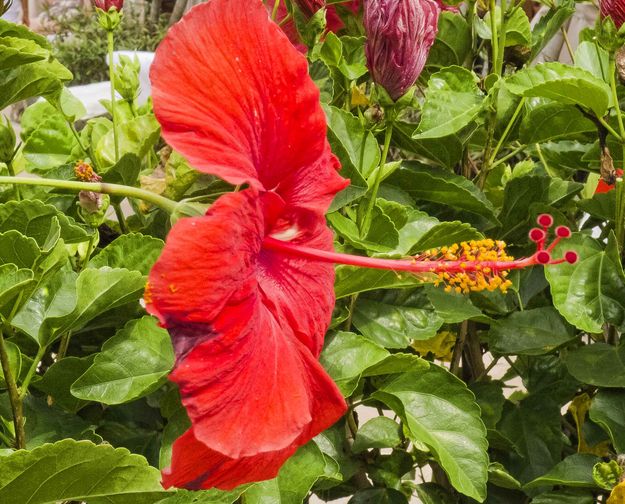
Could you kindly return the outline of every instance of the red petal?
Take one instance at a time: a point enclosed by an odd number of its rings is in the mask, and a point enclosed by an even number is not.
[[[166,140],[186,157],[197,170],[218,175],[233,184],[248,183],[256,188],[277,191],[289,204],[325,210],[336,192],[345,187],[346,182],[336,172],[338,164],[331,154],[326,138],[326,121],[319,102],[319,91],[309,76],[306,58],[295,49],[275,23],[270,20],[265,7],[259,0],[211,0],[192,9],[181,22],[174,26],[159,47],[151,72],[154,108]]]
[[[609,184],[602,179],[604,178],[600,178],[597,187],[595,191],[595,194],[606,193],[614,189],[616,185],[612,184]],[[618,177],[622,177],[624,172],[620,169],[616,169],[616,176]]]
[[[173,461],[170,484],[190,483],[201,475],[204,487],[217,486],[228,488],[254,480],[254,472],[222,469],[255,457],[269,457],[278,462],[265,468],[273,476],[283,461],[299,446],[336,421],[345,411],[344,400],[335,385],[316,360],[330,319],[333,303],[333,269],[327,265],[307,263],[261,249],[266,226],[263,206],[273,218],[280,216],[270,229],[273,234],[293,234],[293,242],[327,249],[331,247],[331,235],[322,218],[311,212],[290,213],[288,207],[281,215],[279,196],[268,194],[261,200],[254,189],[223,195],[210,209],[205,217],[180,220],[170,231],[164,251],[150,274],[149,311],[158,316],[171,333],[178,359],[176,367],[170,378],[179,385],[183,402],[192,421],[193,438],[201,442],[212,455],[196,469],[199,475],[191,477],[182,461],[188,454]]]

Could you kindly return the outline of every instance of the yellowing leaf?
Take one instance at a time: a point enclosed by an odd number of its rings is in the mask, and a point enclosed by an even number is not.
[[[420,355],[424,357],[431,353],[434,357],[443,361],[451,361],[453,350],[457,336],[453,333],[448,331],[440,331],[435,337],[425,340],[414,340],[411,345]]]

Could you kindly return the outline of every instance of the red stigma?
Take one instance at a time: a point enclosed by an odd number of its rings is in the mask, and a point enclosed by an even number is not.
[[[529,237],[531,241],[535,242],[539,242],[544,241],[546,237],[546,233],[544,230],[537,228],[532,228],[529,233]]]
[[[564,256],[565,260],[570,264],[573,264],[577,262],[579,258],[578,254],[574,251],[567,251]]]
[[[545,228],[549,228],[553,225],[554,221],[553,217],[549,214],[540,214],[537,219],[537,223],[541,226]]]
[[[536,262],[539,264],[545,265],[550,263],[551,261],[551,254],[548,252],[543,250],[538,252],[537,253],[535,257],[536,258]]]
[[[564,238],[569,238],[571,235],[571,231],[569,227],[565,226],[558,226],[555,231],[557,237]]]

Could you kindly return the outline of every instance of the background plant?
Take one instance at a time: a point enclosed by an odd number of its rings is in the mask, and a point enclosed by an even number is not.
[[[424,502],[593,503],[621,491],[625,387],[622,334],[625,327],[625,276],[622,269],[625,199],[617,169],[623,167],[625,139],[621,112],[624,87],[617,79],[615,52],[623,43],[623,32],[608,20],[584,32],[572,66],[552,63],[531,67],[532,60],[575,10],[573,1],[558,0],[533,30],[524,11],[514,3],[468,3],[466,13],[441,12],[437,37],[415,92],[393,103],[370,80],[365,62],[363,25],[343,8],[344,29],[323,36],[315,15],[308,19],[293,5],[286,11],[307,42],[311,74],[319,86],[329,125],[328,137],[352,185],[336,197],[328,221],[335,231],[337,250],[372,256],[399,257],[486,236],[506,241],[515,256],[532,253],[528,232],[543,212],[575,231],[568,245],[580,255],[579,263],[513,273],[509,292],[449,293],[412,276],[339,266],[335,288],[338,299],[322,362],[351,404],[347,417],[297,452],[275,479],[223,493],[216,491],[163,493],[156,468],[167,466],[172,441],[189,426],[175,389],[165,379],[174,362],[168,335],[140,307],[145,277],[159,253],[173,217],[200,212],[220,194],[232,189],[218,180],[197,174],[181,156],[164,145],[150,108],[119,99],[116,112],[121,151],[116,157],[110,119],[87,119],[80,132],[75,128],[84,111],[63,87],[73,76],[52,56],[50,43],[24,29],[0,23],[0,40],[7,49],[0,58],[0,107],[37,95],[48,99],[29,107],[22,120],[21,143],[1,170],[36,174],[53,186],[12,184],[0,185],[0,310],[4,345],[0,403],[2,454],[0,458],[0,501],[12,503],[84,500],[88,502],[253,502],[263,500],[300,502],[312,492],[323,499],[348,496],[352,501],[405,502],[415,494]],[[96,209],[85,214],[76,192],[100,183],[74,169],[77,160],[87,160],[104,182],[128,187],[109,190],[113,208],[128,195],[134,213],[118,222]],[[608,190],[594,194],[600,177]],[[170,207],[158,196],[181,202]],[[361,226],[368,208],[370,225]]]

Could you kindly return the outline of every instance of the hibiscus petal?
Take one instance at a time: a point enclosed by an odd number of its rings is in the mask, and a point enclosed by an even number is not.
[[[262,249],[265,224],[264,206],[279,212],[281,201],[266,202],[252,189],[220,197],[203,218],[182,219],[171,229],[164,251],[150,274],[148,308],[170,330],[177,355],[177,364],[170,378],[179,385],[183,402],[192,421],[192,438],[201,443],[222,462],[208,462],[195,469],[200,472],[192,478],[174,462],[171,478],[177,486],[179,479],[190,482],[200,477],[205,485],[237,485],[255,478],[253,470],[245,480],[243,470],[227,477],[221,465],[259,456],[280,460],[275,469],[266,468],[272,475],[296,448],[333,423],[344,413],[345,403],[337,388],[316,359],[330,319],[333,302],[333,269],[327,265],[305,263]],[[295,230],[294,240],[305,245],[331,248],[331,236],[322,219],[314,212],[301,212],[293,216],[287,211],[272,228],[279,233]]]
[[[247,183],[259,189],[276,191],[291,205],[324,211],[337,191],[348,183],[337,174],[338,164],[327,144],[325,116],[319,102],[319,91],[309,76],[305,57],[295,48],[269,16],[261,0],[212,0],[194,8],[172,29],[159,47],[151,72],[154,109],[166,140],[199,170],[219,176],[233,184]]]

